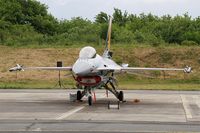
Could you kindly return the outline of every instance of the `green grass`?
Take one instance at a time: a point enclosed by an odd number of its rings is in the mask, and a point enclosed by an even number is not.
[[[132,76],[127,76],[129,77],[121,76],[119,82],[118,82],[120,90],[121,89],[128,89],[145,90],[185,90],[189,91],[194,90],[200,90],[200,80],[198,79],[156,79],[140,78],[139,80],[137,76],[134,80],[134,77]]]
[[[14,81],[8,81],[0,82],[0,89],[55,89],[59,88],[58,82],[57,80],[53,81],[41,80],[18,80]],[[71,81],[66,80],[61,82],[64,87],[67,88],[75,88],[75,83]]]
[[[128,89],[145,90],[186,90],[184,91],[200,90],[200,84],[195,82],[187,82],[187,81],[185,82],[176,80],[176,81],[167,80],[161,81],[159,80],[147,81],[143,80],[145,81],[135,81],[129,82],[131,81],[127,82],[119,82],[119,88],[122,89]]]
[[[184,90],[188,91],[195,90],[200,90],[200,85],[199,81],[178,80],[169,80],[151,79],[145,79],[141,80],[135,79],[137,80],[127,80],[119,81],[118,84],[119,84],[118,88],[120,89],[124,89],[143,90]],[[36,80],[17,80],[15,81],[9,81],[0,82],[0,89],[58,89],[59,87],[57,83],[57,80],[52,81],[46,80],[40,80],[42,81]],[[70,89],[75,88],[75,82],[72,80],[64,80],[62,82],[67,89]]]
[[[175,84],[121,84],[119,88],[122,89],[140,90],[174,90],[189,91],[200,91],[200,85],[198,84],[181,84],[177,83]]]

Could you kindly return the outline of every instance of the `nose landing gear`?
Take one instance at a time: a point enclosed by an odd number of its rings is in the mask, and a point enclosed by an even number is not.
[[[93,104],[92,91],[90,87],[88,90],[87,88],[87,93],[86,94],[88,97],[88,105],[91,106]]]
[[[82,100],[83,96],[87,96],[88,98],[88,104],[90,107],[93,103],[92,94],[90,89],[86,89],[85,87],[84,91],[81,92],[79,89],[77,92],[77,101],[82,101],[81,98]]]

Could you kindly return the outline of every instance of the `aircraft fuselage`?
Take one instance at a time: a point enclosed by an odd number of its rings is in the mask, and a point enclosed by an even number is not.
[[[95,54],[95,56],[91,58],[83,58],[79,57],[74,64],[72,68],[73,73],[76,75],[75,79],[80,85],[87,86],[98,86],[102,84],[102,85],[106,83],[109,79],[108,76],[112,71],[97,71],[98,68],[105,68],[107,67],[112,68],[110,67],[117,68],[121,68],[121,66],[117,65],[114,61],[108,58],[100,56],[101,55]]]

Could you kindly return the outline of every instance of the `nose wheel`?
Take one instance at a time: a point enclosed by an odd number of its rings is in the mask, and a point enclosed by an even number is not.
[[[78,90],[77,93],[77,101],[83,101],[81,100],[83,97],[83,95],[84,97],[86,93],[85,90],[83,91]]]
[[[92,96],[88,96],[88,105],[91,106],[92,104]]]
[[[82,98],[82,94],[81,91],[77,91],[77,99],[79,102]]]

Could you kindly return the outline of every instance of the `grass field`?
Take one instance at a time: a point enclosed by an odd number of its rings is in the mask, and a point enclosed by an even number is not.
[[[166,47],[164,46],[156,47],[152,47],[148,45],[122,45],[118,44],[112,46],[112,50],[114,53],[113,59],[119,64],[124,63],[129,63],[130,66],[143,67],[185,67],[185,65],[191,65],[194,71],[190,74],[185,74],[181,72],[145,72],[138,75],[130,75],[128,74],[116,75],[117,79],[119,79],[119,89],[150,89],[173,90],[200,90],[200,74],[199,70],[200,60],[200,47],[194,46],[195,47],[170,46]],[[58,71],[27,71],[23,72],[13,73],[8,72],[8,68],[12,67],[18,63],[27,66],[56,66],[56,62],[62,60],[65,66],[71,66],[78,56],[79,51],[82,46],[73,46],[69,47],[62,46],[51,48],[48,46],[40,46],[16,47],[0,46],[0,88],[6,89],[7,88],[18,88],[22,89],[27,88],[56,88],[55,86],[57,82],[58,76]],[[66,77],[70,72],[62,72],[61,76],[66,88],[74,88],[76,83],[73,81],[72,77]],[[103,46],[96,46],[98,53],[102,54]],[[145,75],[148,77],[141,76],[139,75]]]
[[[140,82],[134,81],[129,83],[125,82],[120,82],[119,80],[119,84],[118,88],[121,89],[126,89],[145,90],[183,90],[187,91],[192,90],[199,91],[200,89],[200,84],[196,83],[169,83],[168,81],[164,81],[161,83],[156,83],[155,81],[152,83],[150,83],[146,81]],[[4,82],[0,82],[0,88],[3,89],[66,89],[74,89],[75,87],[75,83],[71,81],[66,81],[62,82],[64,86],[63,88],[63,86],[60,88],[55,79],[55,81],[51,81],[47,80],[47,81],[32,80],[26,81],[28,80],[25,80],[21,81]]]

